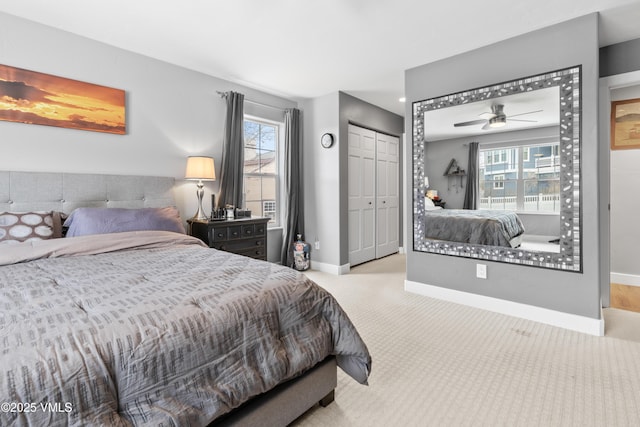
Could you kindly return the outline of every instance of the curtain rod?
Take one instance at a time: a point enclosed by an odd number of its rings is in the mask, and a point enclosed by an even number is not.
[[[275,109],[282,111],[286,111],[286,108],[274,106],[262,103],[245,98],[244,102],[252,103],[252,104],[264,107]],[[217,94],[224,98],[227,96],[227,92],[216,91]]]

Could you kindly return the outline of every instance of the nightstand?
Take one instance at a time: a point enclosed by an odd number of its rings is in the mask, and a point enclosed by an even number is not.
[[[258,218],[241,218],[228,220],[214,221],[196,221],[188,220],[189,228],[189,234],[200,239],[208,245],[209,247],[246,256],[267,261],[267,225],[269,218]]]

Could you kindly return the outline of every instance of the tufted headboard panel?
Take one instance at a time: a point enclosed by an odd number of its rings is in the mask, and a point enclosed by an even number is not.
[[[171,177],[162,177],[61,173],[30,172],[0,171],[0,211],[16,212],[53,210],[68,213],[78,207],[113,207],[128,208],[161,207],[176,205],[173,191],[175,179]]]

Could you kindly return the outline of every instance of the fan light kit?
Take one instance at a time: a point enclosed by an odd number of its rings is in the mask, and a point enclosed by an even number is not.
[[[489,124],[488,122],[489,127],[494,128],[504,127],[506,124],[506,117],[504,116],[500,116],[489,119]]]

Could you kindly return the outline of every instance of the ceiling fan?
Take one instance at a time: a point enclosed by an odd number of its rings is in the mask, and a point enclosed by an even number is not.
[[[518,119],[513,119],[513,117],[536,113],[543,111],[544,110],[538,110],[507,116],[504,112],[504,105],[496,104],[491,106],[492,113],[487,112],[480,114],[481,119],[463,122],[454,123],[454,127],[469,126],[483,124],[481,130],[486,130],[492,128],[497,128],[505,126],[507,124],[507,120],[511,121],[530,122],[534,123],[538,121],[534,120]]]

